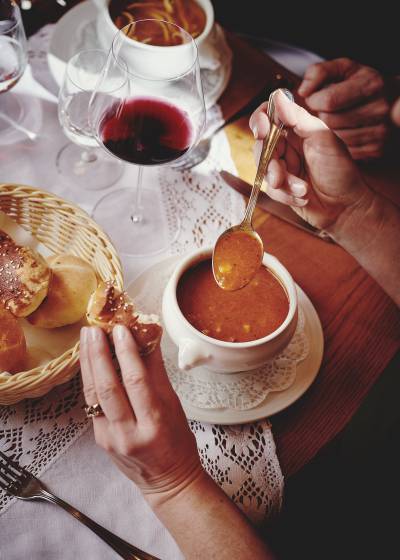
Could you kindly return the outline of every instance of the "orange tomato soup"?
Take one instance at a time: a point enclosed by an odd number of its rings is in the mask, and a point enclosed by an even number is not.
[[[111,0],[109,6],[110,15],[116,26],[120,29],[125,26],[136,21],[146,19],[153,19],[166,21],[177,25],[196,38],[203,32],[206,24],[206,14],[202,7],[194,0]],[[157,36],[154,36],[155,29],[149,21],[148,34],[146,37],[146,27],[141,25],[141,32],[133,30],[133,33],[129,35],[131,38],[141,42],[159,46],[172,46],[182,44],[182,38],[179,32],[176,33],[167,26],[158,26]]]
[[[177,294],[178,305],[186,319],[199,331],[206,335],[219,340],[231,342],[245,342],[260,339],[275,331],[283,322],[288,314],[289,306],[288,298],[285,290],[279,281],[266,267],[262,266],[251,281],[242,289],[235,291],[227,291],[220,288],[217,284],[213,276],[211,259],[201,262],[186,270],[178,283]]]

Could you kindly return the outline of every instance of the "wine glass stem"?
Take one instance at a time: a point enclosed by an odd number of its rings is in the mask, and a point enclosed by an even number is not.
[[[131,208],[131,216],[130,216],[132,223],[136,224],[142,222],[143,218],[142,212],[141,201],[142,185],[143,167],[139,165],[138,169],[138,173],[134,198],[133,204]]]
[[[91,163],[97,160],[97,156],[94,150],[84,150],[81,154],[81,162],[84,163]]]

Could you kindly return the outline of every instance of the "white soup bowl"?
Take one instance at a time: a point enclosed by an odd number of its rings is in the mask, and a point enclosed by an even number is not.
[[[288,271],[276,258],[264,252],[263,263],[278,279],[285,290],[289,301],[289,309],[286,318],[275,331],[264,337],[253,341],[236,343],[223,341],[212,338],[197,330],[184,316],[177,301],[177,289],[179,281],[185,271],[201,261],[212,258],[212,248],[207,248],[194,251],[182,259],[177,265],[167,284],[163,295],[162,308],[163,323],[166,331],[178,349],[178,365],[181,370],[188,370],[201,365],[212,371],[219,373],[231,373],[250,370],[260,367],[283,350],[289,343],[293,336],[296,329],[298,317],[298,308],[297,293],[294,281]]]

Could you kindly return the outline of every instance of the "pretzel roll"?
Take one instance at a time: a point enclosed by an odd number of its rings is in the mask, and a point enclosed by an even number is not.
[[[130,329],[137,344],[139,351],[142,356],[150,354],[156,347],[159,343],[162,335],[162,329],[157,315],[145,315],[135,310],[133,302],[125,292],[121,292],[111,283],[107,283],[101,282],[90,299],[88,307],[87,318],[89,324],[93,326],[98,326],[104,330],[107,334],[111,334],[113,327],[117,324],[122,324],[126,326]]]
[[[38,308],[41,303],[47,295],[51,274],[50,270],[42,256],[28,247],[18,245],[4,232],[0,230],[0,303],[7,309],[17,317],[26,317]]]

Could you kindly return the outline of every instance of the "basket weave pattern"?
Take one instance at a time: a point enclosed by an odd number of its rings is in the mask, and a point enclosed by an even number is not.
[[[123,289],[123,281],[121,264],[118,256],[109,239],[93,220],[81,209],[50,193],[27,186],[15,184],[0,184],[0,210],[30,233],[51,251],[56,254],[67,253],[80,257],[91,265],[100,279],[105,281],[112,280],[119,289]],[[45,365],[12,376],[0,373],[0,404],[12,404],[27,398],[38,397],[46,393],[55,386],[66,382],[74,376],[79,369],[79,342],[73,347]]]

